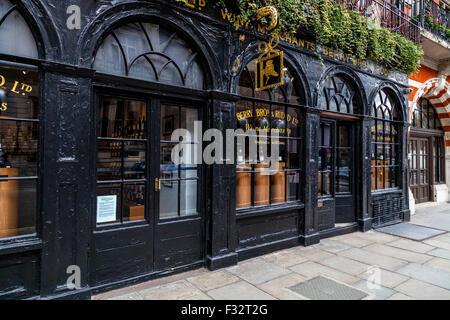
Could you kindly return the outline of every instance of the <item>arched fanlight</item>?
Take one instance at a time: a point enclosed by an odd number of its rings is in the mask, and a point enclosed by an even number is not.
[[[120,27],[114,30],[107,36],[97,52],[94,64],[94,68],[99,72],[135,78],[154,82],[158,82],[201,90],[205,88],[204,73],[201,66],[198,53],[177,33],[157,24],[137,22]]]
[[[0,53],[16,56],[38,59],[39,57],[38,50],[35,39],[29,27],[19,11],[17,5],[13,5],[9,0],[0,0]]]
[[[322,90],[319,104],[321,109],[329,111],[352,114],[358,114],[361,112],[359,96],[354,86],[346,77],[339,75],[335,75],[326,79]]]

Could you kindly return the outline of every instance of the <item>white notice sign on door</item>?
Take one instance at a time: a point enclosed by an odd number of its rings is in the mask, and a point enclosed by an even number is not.
[[[98,196],[97,199],[97,223],[103,223],[112,222],[116,221],[117,205],[117,197],[118,196],[115,195],[111,196]]]

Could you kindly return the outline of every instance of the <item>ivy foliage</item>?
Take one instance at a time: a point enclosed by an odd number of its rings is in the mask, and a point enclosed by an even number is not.
[[[286,33],[292,36],[303,37],[310,37],[319,44],[342,51],[363,60],[371,60],[390,68],[409,74],[420,67],[420,60],[423,55],[423,51],[421,47],[398,34],[378,25],[375,21],[371,20],[332,0],[209,0],[208,2],[235,14],[246,20],[252,20],[259,8],[270,5],[276,7],[280,16],[279,27],[272,32],[279,33]],[[177,2],[185,2],[185,0],[173,0]]]

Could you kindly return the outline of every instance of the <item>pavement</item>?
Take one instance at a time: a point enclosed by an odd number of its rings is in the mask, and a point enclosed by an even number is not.
[[[322,240],[320,244],[308,247],[296,247],[241,262],[236,266],[212,272],[202,269],[162,278],[94,296],[92,300],[373,300],[429,300],[450,300],[450,203],[441,205],[420,206],[413,217],[406,233],[403,226],[398,232],[401,236],[396,235],[396,230],[389,229],[385,232],[373,230],[366,233],[355,233]],[[426,228],[430,229],[430,236],[423,237]],[[421,236],[416,238],[415,229]],[[419,241],[412,238],[425,239]]]

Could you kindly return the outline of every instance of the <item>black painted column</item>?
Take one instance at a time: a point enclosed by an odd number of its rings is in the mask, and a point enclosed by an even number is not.
[[[214,270],[225,267],[237,264],[238,258],[236,251],[237,243],[236,220],[236,166],[233,164],[215,164],[211,166],[209,182],[213,183],[208,193],[209,199],[207,209],[209,242],[207,254],[207,264],[210,270]],[[235,103],[239,98],[218,92],[211,92],[210,110],[212,119],[211,127],[218,129],[223,132],[225,138],[226,129],[235,129],[236,125],[235,115],[236,111]],[[224,156],[226,159],[226,154],[224,151]]]
[[[365,232],[371,230],[372,226],[371,193],[372,182],[371,169],[372,162],[371,161],[371,152],[372,118],[364,117],[361,123],[361,131],[357,138],[356,142],[360,145],[361,155],[357,157],[361,160],[359,176],[361,180],[357,185],[357,191],[359,202],[358,209],[359,207],[357,219],[360,231]],[[358,141],[360,136],[362,140]]]
[[[304,245],[309,246],[320,242],[318,208],[318,169],[319,141],[318,141],[320,126],[320,110],[308,109],[303,123],[305,142],[305,157],[304,180],[305,184],[304,197],[305,207],[304,230]]]
[[[42,256],[41,287],[41,297],[63,298],[68,296],[72,299],[77,298],[90,298],[89,286],[88,253],[90,233],[91,198],[95,193],[91,186],[90,157],[90,133],[93,126],[91,104],[91,71],[86,69],[82,70],[73,70],[63,66],[53,66],[45,65],[44,88],[44,103],[42,107],[43,117],[43,144],[44,158],[41,166],[42,174],[40,191],[42,196],[42,238],[44,243]],[[76,274],[76,269],[80,270],[81,288],[75,289],[68,288],[67,283],[69,276]],[[70,283],[76,284],[75,280]]]
[[[411,214],[409,206],[409,169],[408,148],[409,126],[406,122],[400,129],[401,134],[402,152],[401,175],[402,181],[403,201],[403,205],[404,221],[411,221]]]

